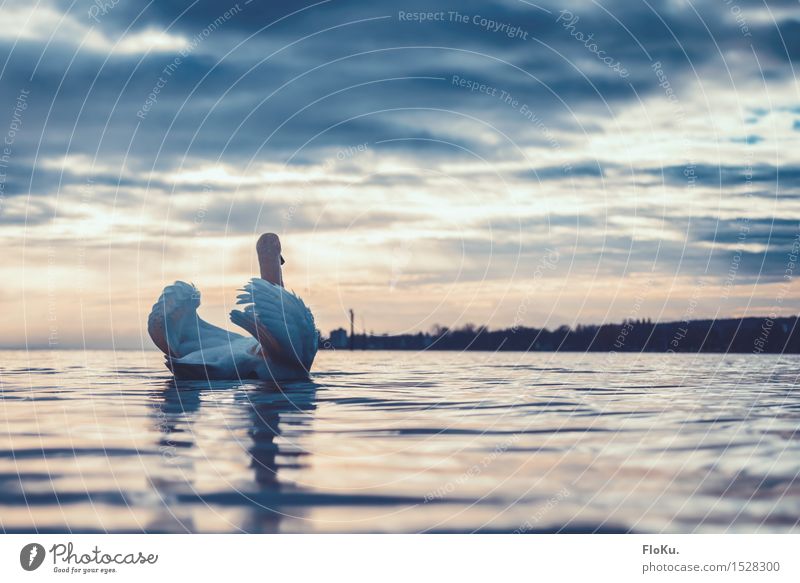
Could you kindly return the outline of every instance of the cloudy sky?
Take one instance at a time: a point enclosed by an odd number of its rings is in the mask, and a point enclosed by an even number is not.
[[[800,5],[796,0],[532,2],[526,0],[357,2],[171,1],[6,0],[0,7],[0,177],[0,346],[149,347],[145,319],[162,286],[177,279],[194,282],[203,292],[202,316],[224,325],[238,288],[257,272],[254,249],[257,233],[274,230],[283,238],[286,283],[310,303],[323,332],[347,323],[347,308],[356,309],[358,327],[379,332],[403,332],[466,324],[554,326],[648,317],[654,320],[796,313],[795,254],[800,244],[800,94],[794,68],[800,56]]]

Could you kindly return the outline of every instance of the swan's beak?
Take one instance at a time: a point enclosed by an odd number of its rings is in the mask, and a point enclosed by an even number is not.
[[[283,265],[285,264],[285,261],[281,254],[280,256],[280,264]]]

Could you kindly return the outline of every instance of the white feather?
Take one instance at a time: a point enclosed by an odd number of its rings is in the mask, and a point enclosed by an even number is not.
[[[235,310],[230,313],[231,321],[248,331],[258,340],[269,357],[277,361],[299,366],[308,371],[313,363],[318,347],[318,335],[312,313],[298,296],[282,287],[259,278],[253,278],[244,288],[238,298],[237,304],[245,306],[243,311]]]

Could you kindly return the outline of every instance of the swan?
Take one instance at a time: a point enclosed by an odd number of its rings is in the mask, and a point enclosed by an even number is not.
[[[312,313],[298,296],[284,288],[281,266],[284,262],[279,237],[273,233],[266,233],[260,237],[256,245],[261,277],[251,279],[241,290],[236,303],[244,309],[230,311],[230,320],[251,335],[246,336],[225,330],[201,319],[197,313],[200,302],[200,293],[194,285],[180,281],[166,287],[152,308],[148,321],[148,332],[153,342],[166,355],[166,365],[178,379],[230,380],[243,378],[281,381],[307,379],[318,348],[319,336]]]

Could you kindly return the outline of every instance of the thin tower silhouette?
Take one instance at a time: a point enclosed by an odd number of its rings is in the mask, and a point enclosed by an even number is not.
[[[354,313],[353,309],[349,309],[350,321],[350,327],[349,348],[351,351],[354,350]]]

